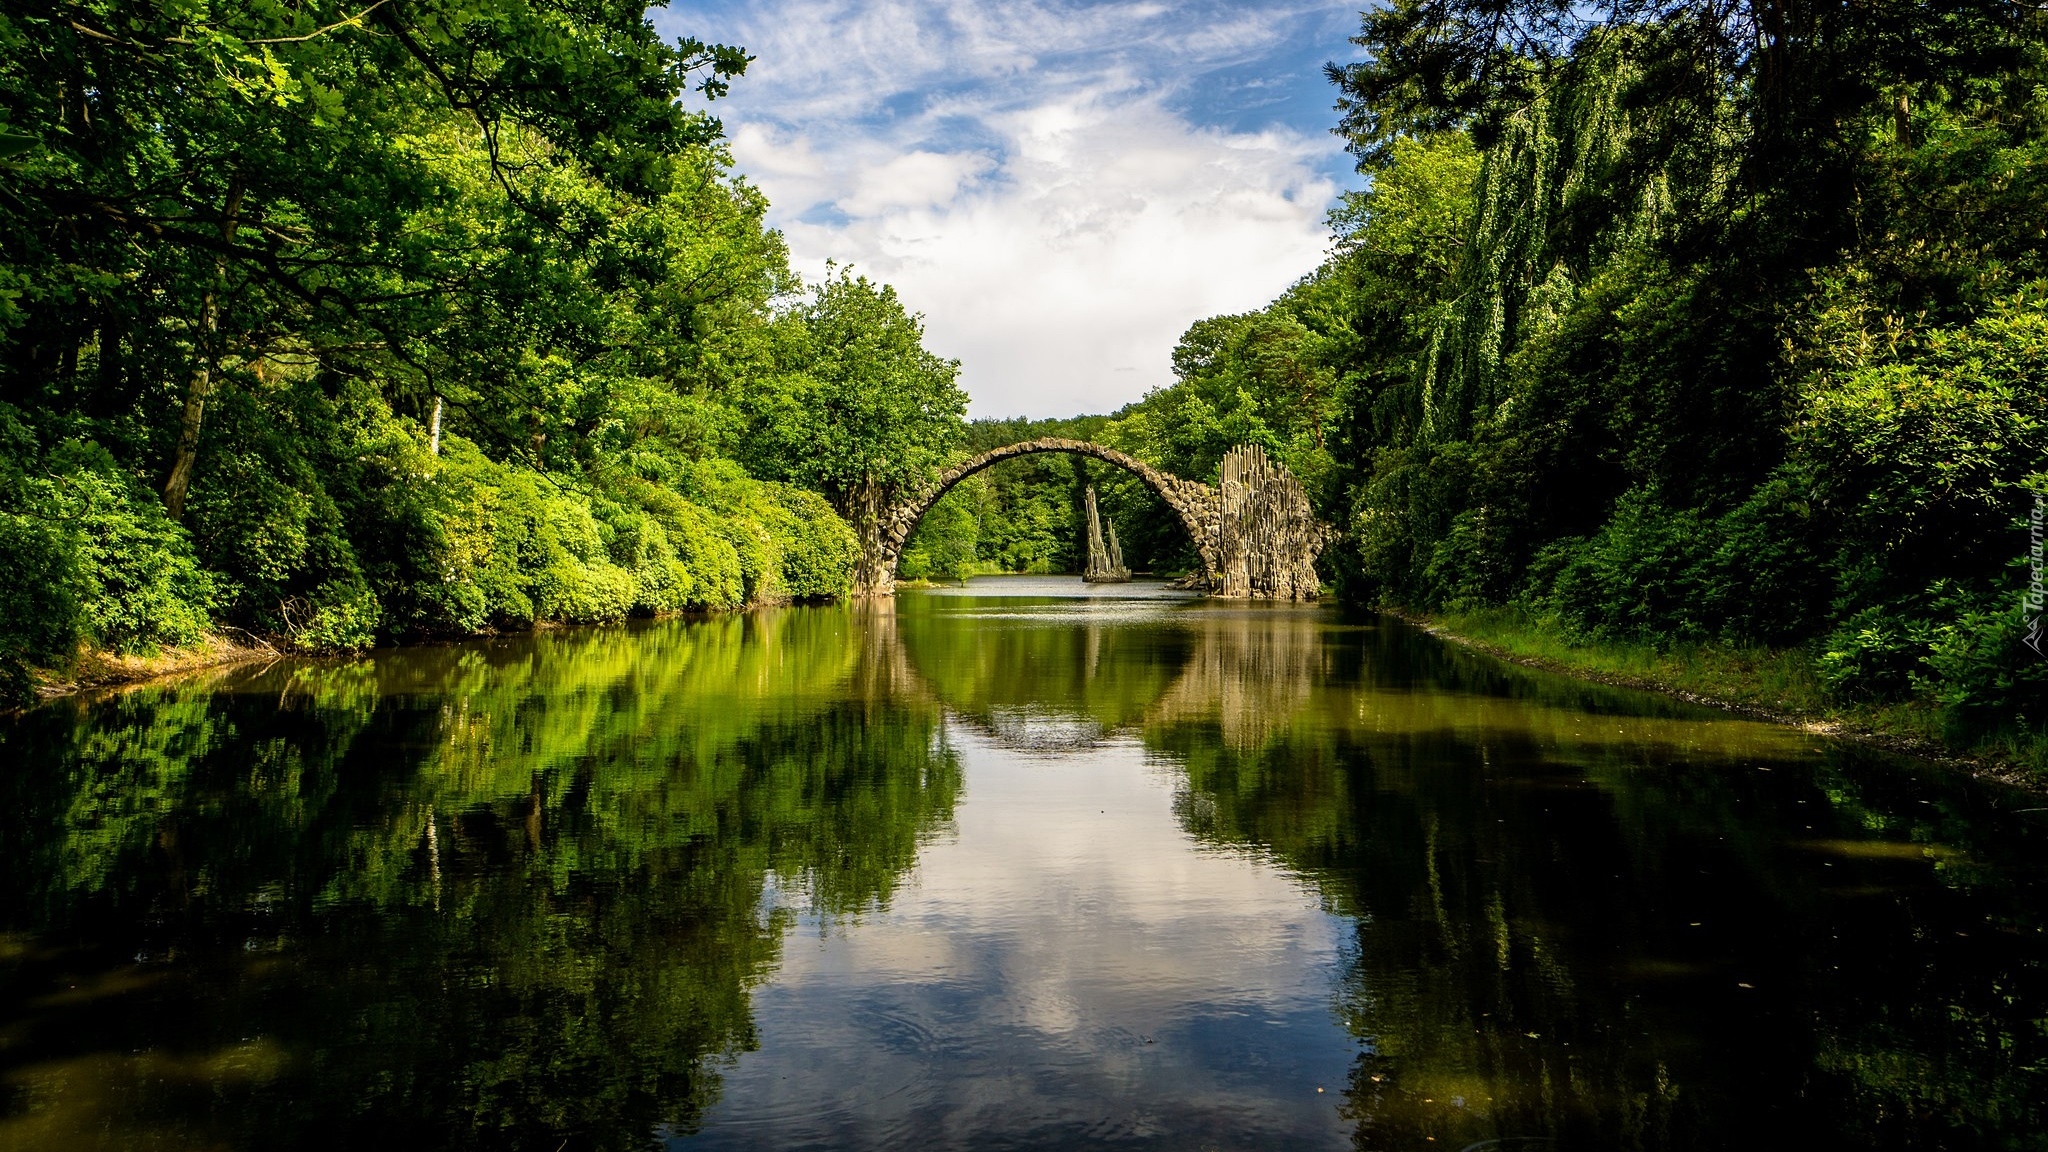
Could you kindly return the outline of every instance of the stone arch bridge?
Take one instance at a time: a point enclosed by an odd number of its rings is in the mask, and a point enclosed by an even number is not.
[[[1217,486],[1175,477],[1125,453],[1092,442],[1059,438],[1043,438],[990,449],[947,470],[932,484],[885,509],[878,509],[871,529],[861,532],[863,553],[856,581],[858,593],[883,596],[893,592],[896,569],[903,547],[925,514],[943,495],[962,480],[1006,459],[1041,453],[1064,453],[1097,459],[1131,472],[1158,494],[1186,528],[1195,545],[1203,567],[1199,582],[1212,594],[1232,598],[1313,599],[1320,590],[1314,560],[1336,533],[1316,519],[1298,479],[1254,445],[1239,446],[1224,456]]]

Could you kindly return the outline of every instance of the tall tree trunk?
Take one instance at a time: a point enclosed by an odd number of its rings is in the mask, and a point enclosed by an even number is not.
[[[885,494],[880,485],[871,479],[863,479],[844,491],[838,500],[839,510],[855,531],[859,546],[852,584],[852,594],[857,597],[891,595],[894,590],[894,571],[890,558],[885,555],[882,538],[882,517],[885,510]]]
[[[203,296],[200,319],[198,363],[188,383],[186,401],[172,467],[164,489],[166,512],[174,522],[181,518],[198,450],[206,401],[213,387],[219,356],[217,341],[219,321],[219,296],[225,290],[226,258],[224,254],[216,258],[214,279]],[[244,188],[243,182],[238,176],[230,185],[221,220],[221,237],[224,244],[232,242],[237,231]]]

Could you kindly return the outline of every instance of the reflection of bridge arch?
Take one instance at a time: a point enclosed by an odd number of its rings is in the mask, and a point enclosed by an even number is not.
[[[892,577],[903,547],[929,509],[960,481],[1005,460],[1042,453],[1064,453],[1098,459],[1131,472],[1162,498],[1186,527],[1196,546],[1206,571],[1216,570],[1215,533],[1221,494],[1212,486],[1175,477],[1123,452],[1086,441],[1049,437],[1003,446],[982,453],[947,470],[931,485],[885,513],[880,535],[885,569]]]
[[[947,470],[931,485],[877,515],[872,531],[864,531],[859,593],[886,594],[893,589],[896,567],[905,543],[930,508],[958,482],[1003,460],[1040,453],[1066,453],[1100,460],[1131,472],[1162,498],[1187,529],[1202,563],[1202,584],[1219,596],[1310,600],[1318,591],[1313,560],[1335,533],[1317,521],[1298,480],[1256,446],[1240,446],[1223,457],[1218,487],[1173,476],[1125,453],[1084,440],[1042,438],[988,450]]]
[[[1259,748],[1313,707],[1314,690],[1332,674],[1332,624],[1320,611],[1275,606],[1254,611],[1195,605],[1157,616],[1118,616],[1001,630],[962,644],[962,625],[919,613],[906,621],[891,598],[859,601],[852,611],[863,636],[863,654],[855,681],[870,700],[907,699],[941,708],[948,722],[1008,751],[1030,754],[1075,752],[1138,734],[1152,745],[1154,736],[1188,725],[1215,725],[1225,746],[1241,751]]]

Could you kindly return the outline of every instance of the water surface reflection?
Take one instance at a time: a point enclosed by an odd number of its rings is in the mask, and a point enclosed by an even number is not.
[[[0,726],[0,1144],[11,1148],[352,1146],[375,1140],[490,1148],[1044,1146],[1725,1148],[1731,1146],[2033,1147],[2048,1092],[2048,949],[2043,818],[2005,795],[1787,730],[1498,665],[1388,622],[1310,607],[1211,604],[1139,586],[1010,579],[861,607],[808,608],[382,653],[354,664],[286,663],[48,706]]]

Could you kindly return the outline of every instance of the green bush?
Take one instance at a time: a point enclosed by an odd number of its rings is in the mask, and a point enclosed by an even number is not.
[[[703,460],[675,470],[683,492],[633,489],[648,507],[674,508],[679,527],[688,521],[695,549],[707,530],[730,546],[738,567],[739,585],[734,591],[724,583],[722,555],[702,553],[699,560],[711,562],[702,585],[721,594],[733,592],[730,600],[703,599],[686,607],[708,607],[820,599],[844,594],[850,586],[858,546],[851,529],[819,494],[787,484],[755,480],[730,460]],[[679,511],[685,506],[696,509],[695,516]]]
[[[1547,547],[1532,565],[1534,601],[1592,634],[1612,638],[1699,638],[1705,631],[1702,622],[1707,571],[1714,552],[1697,514],[1665,508],[1653,491],[1638,489],[1624,496],[1605,526],[1592,537],[1560,541]]]
[[[288,638],[294,647],[310,651],[352,651],[369,647],[377,637],[382,614],[381,605],[369,588],[359,579],[335,580],[322,584],[305,600],[287,605],[284,610]]]
[[[1996,305],[1968,326],[1930,331],[1905,344],[1894,359],[1819,373],[1809,384],[1805,412],[1794,439],[1795,458],[1815,477],[1817,494],[1834,509],[1844,547],[1837,568],[1842,599],[1866,605],[1917,593],[1939,578],[1988,583],[1999,580],[2014,554],[2013,518],[2031,502],[2026,479],[2048,460],[2048,285],[2036,285]]]
[[[46,452],[18,409],[0,403],[0,585],[0,698],[21,703],[29,687],[29,668],[67,661],[81,639],[120,652],[148,651],[162,644],[193,644],[205,636],[214,595],[212,582],[196,561],[189,536],[164,516],[160,501],[95,441],[71,439]]]
[[[1927,651],[1920,661],[1925,670],[1913,676],[1914,688],[1940,707],[1945,726],[1952,737],[1973,738],[2009,731],[2048,731],[2048,663],[2022,645],[2029,625],[2024,611],[2005,596],[1997,600],[1964,606],[1929,630]]]
[[[121,652],[199,641],[214,614],[308,651],[357,651],[388,635],[465,634],[543,622],[582,623],[842,594],[849,585],[857,547],[850,529],[817,493],[750,478],[733,462],[642,452],[664,481],[604,471],[547,473],[491,459],[462,436],[447,435],[438,458],[369,384],[280,370],[236,381],[215,406],[181,526],[166,518],[160,498],[96,442],[73,439],[46,453],[17,411],[0,404],[0,578],[0,697],[21,700],[33,668],[62,660],[81,639]]]
[[[694,491],[718,502],[714,508],[661,484],[635,477],[609,477],[592,490],[557,486],[543,476],[489,460],[470,443],[450,437],[435,478],[443,587],[432,600],[446,612],[434,625],[468,631],[481,625],[520,626],[537,621],[584,623],[619,619],[628,615],[730,608],[746,603],[838,595],[849,583],[855,545],[849,528],[813,493],[752,480],[725,462],[705,476],[685,477]]]
[[[209,408],[209,425],[186,506],[186,519],[203,565],[216,577],[217,610],[230,621],[312,651],[355,650],[371,644],[387,621],[387,600],[397,627],[417,631],[423,622],[451,614],[433,558],[438,550],[428,488],[431,458],[367,380],[320,377],[313,367],[275,366],[237,378]]]
[[[1904,606],[1890,605],[1865,607],[1837,625],[1822,641],[1815,663],[1820,680],[1830,693],[1840,698],[1855,701],[1891,701],[1905,699],[1912,689],[1914,677],[1931,646],[1933,628],[1924,618]]]
[[[1714,521],[1705,544],[1713,552],[1699,578],[1704,625],[1728,641],[1791,645],[1811,637],[1826,617],[1830,589],[1821,526],[1810,496],[1811,478],[1790,466],[1780,469],[1736,508]]]
[[[1951,739],[1976,739],[2008,732],[2037,731],[2048,725],[2048,663],[2026,648],[2027,614],[2015,595],[1970,591],[1946,580],[1936,582],[1917,597],[1859,611],[1828,636],[1816,661],[1823,684],[1845,699],[1883,702],[1918,699],[1935,706]]]
[[[68,441],[50,452],[44,463],[49,477],[31,482],[31,499],[38,497],[73,552],[83,632],[93,642],[117,652],[146,652],[163,645],[193,645],[206,634],[215,597],[213,578],[199,565],[189,535],[165,516],[159,497],[121,469],[105,449],[92,442]]]
[[[669,489],[643,483],[634,486],[631,493],[636,502],[661,525],[673,557],[671,597],[659,606],[662,611],[699,610],[736,607],[747,600],[746,565],[729,525],[697,503]]]
[[[76,590],[78,581],[74,553],[60,534],[34,518],[0,512],[0,707],[16,707],[33,699],[32,668],[53,665],[70,658],[77,645],[82,618]]]
[[[859,549],[855,533],[820,494],[785,484],[764,484],[787,517],[782,545],[782,580],[787,595],[796,600],[818,600],[841,596],[850,589]]]

